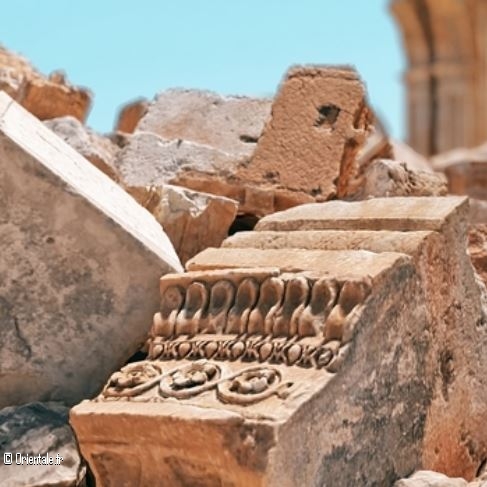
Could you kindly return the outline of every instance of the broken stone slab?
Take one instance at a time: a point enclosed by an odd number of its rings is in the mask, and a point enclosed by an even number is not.
[[[335,275],[353,275],[364,272],[362,268],[367,268],[370,275],[375,275],[386,263],[390,263],[400,258],[402,254],[390,252],[376,253],[363,250],[314,250],[292,249],[252,249],[222,248],[218,249],[208,248],[201,252],[186,263],[186,270],[191,271],[253,267],[276,267],[285,272],[310,271],[320,274]]]
[[[75,118],[71,116],[56,118],[44,121],[46,126],[88,160],[96,167],[118,183],[119,181],[119,176],[114,163],[115,158],[119,148],[107,137],[100,135],[82,124]]]
[[[340,197],[346,193],[358,170],[355,159],[368,134],[371,114],[366,105],[366,95],[364,86],[355,70],[349,67],[297,66],[287,72],[272,106],[272,114],[263,131],[254,154],[249,164],[239,169],[240,178],[307,194],[324,201],[337,195]]]
[[[236,201],[224,197],[192,191],[181,187],[170,185],[158,186],[134,187],[126,189],[138,202],[152,214],[161,225],[173,244],[180,259],[183,264],[189,259],[206,248],[219,246],[228,234],[229,229],[237,214],[238,205]]]
[[[84,484],[86,473],[86,465],[79,452],[74,434],[69,425],[68,421],[69,409],[61,404],[57,403],[43,403],[35,402],[16,407],[8,407],[0,410],[0,455],[2,459],[0,466],[0,476],[2,487],[18,487],[22,486],[43,487],[47,486],[66,487],[78,487]],[[8,454],[12,455],[11,464],[7,464]]]
[[[197,90],[169,89],[158,94],[138,124],[136,130],[155,133],[165,139],[183,140],[207,146],[229,154],[250,156],[253,152],[271,110],[271,100],[254,98],[230,96],[222,96],[209,91]]]
[[[142,117],[146,114],[149,104],[149,102],[144,98],[140,98],[122,106],[119,111],[114,129],[115,132],[121,132],[130,134],[134,132]]]
[[[64,73],[60,71],[54,71],[47,77],[38,72],[25,58],[0,46],[0,88],[38,118],[42,120],[65,116],[72,116],[84,123],[90,110],[92,94],[87,89],[70,85],[67,81]]]
[[[402,479],[394,483],[394,487],[467,487],[471,485],[464,478],[451,478],[439,472],[427,471],[418,471],[408,478],[406,479]]]
[[[247,213],[260,216],[271,213],[277,208],[287,208],[299,203],[313,201],[312,197],[283,190],[271,190],[239,180],[235,175],[235,168],[246,163],[248,157],[241,154],[236,155],[199,143],[181,140],[167,140],[148,132],[137,132],[126,139],[126,143],[117,156],[115,163],[123,181],[128,186],[139,186],[173,184],[197,191],[226,197],[239,202],[239,213]]]
[[[158,307],[159,298],[155,289],[160,275],[181,270],[180,262],[168,238],[154,218],[117,185],[5,94],[0,92],[0,241],[1,252],[0,275],[0,407],[37,400],[58,400],[71,404],[97,393],[111,372],[125,363],[145,339],[154,309]]]
[[[468,208],[466,197],[397,197],[395,198],[375,198],[359,202],[330,201],[325,204],[317,203],[303,205],[270,215],[263,218],[255,225],[255,230],[277,231],[310,230],[380,230],[403,231],[430,230],[440,230],[447,217],[461,207]]]
[[[379,197],[410,196],[445,196],[448,190],[446,178],[443,174],[435,173],[428,171],[421,171],[409,169],[406,163],[400,163],[394,160],[382,159],[376,159],[367,167],[362,177],[360,184],[355,191],[348,194],[348,198],[353,199],[365,199]]]

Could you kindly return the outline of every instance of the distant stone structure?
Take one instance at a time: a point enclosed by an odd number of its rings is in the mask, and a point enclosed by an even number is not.
[[[473,147],[487,139],[487,41],[484,28],[487,20],[487,2],[479,0],[391,0],[391,9],[401,29],[409,65],[405,77],[407,97],[409,144],[416,150],[425,155],[432,155],[458,147]]]

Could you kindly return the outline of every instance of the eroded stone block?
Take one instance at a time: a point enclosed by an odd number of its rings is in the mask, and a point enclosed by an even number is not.
[[[366,95],[364,87],[357,74],[351,67],[299,66],[289,70],[272,105],[272,115],[265,127],[250,163],[238,171],[241,178],[268,184],[311,195],[325,201],[336,195],[345,195],[351,179],[356,176],[355,157],[366,138],[371,116],[366,104]]]
[[[2,258],[0,268],[0,406],[36,400],[60,400],[71,404],[97,393],[112,371],[123,364],[138,348],[143,341],[149,328],[153,311],[158,305],[157,282],[161,274],[182,270],[178,258],[169,240],[153,217],[118,186],[6,95],[0,93],[0,245]]]
[[[229,229],[237,215],[238,205],[236,201],[220,196],[193,191],[172,185],[135,187],[127,188],[128,192],[145,208],[153,214],[171,240],[182,263],[206,248],[219,246],[228,234]]]
[[[377,197],[412,196],[445,196],[447,193],[447,182],[444,175],[427,171],[409,169],[406,163],[400,163],[392,160],[382,159],[377,159],[370,164],[365,171],[360,185],[355,192],[349,194],[349,199],[365,199]]]

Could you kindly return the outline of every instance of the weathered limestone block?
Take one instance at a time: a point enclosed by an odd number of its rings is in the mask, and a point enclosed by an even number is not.
[[[228,198],[193,191],[180,187],[169,185],[159,186],[133,187],[127,189],[130,194],[144,207],[153,214],[156,219],[161,225],[173,244],[182,263],[208,247],[219,246],[228,234],[228,230],[236,217],[238,206],[237,202]]]
[[[251,162],[238,172],[241,178],[308,194],[326,201],[335,195],[342,196],[349,191],[357,174],[355,158],[368,133],[371,115],[366,105],[366,91],[354,69],[310,66],[292,68],[286,76],[272,106],[272,115],[265,127]]]
[[[0,88],[38,118],[42,120],[65,116],[73,116],[81,122],[85,121],[90,110],[92,94],[89,90],[68,84],[64,72],[54,71],[47,77],[38,72],[26,59],[0,46]]]
[[[207,280],[206,273],[188,273],[181,280],[170,275],[161,280],[161,311],[155,317],[149,345],[149,360],[130,365],[113,375],[97,403],[84,402],[72,410],[71,417],[83,454],[93,469],[99,486],[124,480],[132,485],[152,485],[162,478],[170,485],[247,485],[322,485],[318,464],[303,468],[300,456],[313,452],[332,455],[332,441],[318,443],[312,431],[338,427],[338,418],[333,421],[336,397],[335,387],[353,391],[358,385],[351,380],[350,367],[371,372],[369,359],[363,354],[346,365],[348,356],[358,349],[353,344],[354,330],[363,330],[372,316],[366,312],[369,296],[384,288],[391,277],[395,285],[406,274],[410,285],[414,285],[412,265],[405,256],[400,256],[369,275],[368,264],[356,270],[357,277],[348,277],[344,268],[339,275],[308,276],[271,270],[258,273],[253,269],[214,272]],[[294,423],[308,443],[292,449],[290,428]],[[424,324],[419,304],[400,326]],[[320,428],[300,418],[293,419],[302,410],[319,419]],[[390,323],[388,315],[380,315],[380,323]],[[122,421],[130,425],[130,431],[119,427]],[[143,431],[143,445],[134,435]],[[143,447],[145,455],[132,455]],[[331,387],[330,395],[323,396],[326,387]],[[418,405],[412,403],[407,405],[417,412]],[[377,337],[363,337],[377,344]],[[352,485],[349,478],[342,485]]]
[[[0,410],[0,455],[1,459],[0,468],[1,487],[18,487],[22,486],[41,487],[77,487],[83,485],[86,473],[86,466],[79,453],[76,440],[68,422],[69,409],[58,403],[40,403],[36,402],[16,407],[8,407]],[[12,453],[12,462],[9,466],[5,462],[4,453]]]
[[[0,92],[0,246],[2,258],[0,264],[0,407],[37,400],[59,400],[71,404],[97,393],[112,371],[123,364],[139,348],[150,326],[151,316],[159,301],[154,285],[161,274],[182,270],[178,258],[169,240],[153,217],[116,184],[86,160],[5,94]]]
[[[149,102],[144,98],[140,98],[122,106],[117,117],[114,129],[114,132],[133,133],[141,119],[146,114],[149,104]]]
[[[223,152],[235,155],[251,155],[260,136],[271,109],[271,100],[265,99],[256,99],[245,97],[225,97],[208,91],[194,90],[171,89],[160,93],[137,125],[136,131],[146,131],[154,133],[165,139],[185,140],[208,146]]]
[[[296,211],[301,223],[292,228],[301,234],[320,217],[323,227],[354,234],[350,238],[352,250],[328,250],[326,237],[321,249],[226,248],[209,250],[192,259],[204,269],[161,278],[161,304],[149,336],[147,360],[129,365],[113,375],[96,401],[84,402],[73,409],[70,417],[82,450],[101,486],[124,481],[137,486],[153,485],[163,478],[170,485],[294,486],[299,485],[390,485],[420,468],[433,469],[472,480],[487,455],[487,430],[483,416],[487,393],[482,385],[485,376],[487,336],[480,301],[480,294],[465,248],[467,203],[465,198],[386,198],[363,202],[332,202],[289,210],[276,218],[266,217],[276,225],[275,232],[287,231],[286,221],[296,222]],[[351,222],[361,231],[396,234],[401,241],[376,252],[362,249]],[[412,230],[412,237],[398,236]]]
[[[45,125],[99,169],[115,181],[119,182],[119,177],[114,162],[118,147],[108,137],[104,137],[84,126],[75,118],[71,116],[67,116],[44,121]]]
[[[394,160],[382,159],[376,159],[366,169],[360,185],[354,193],[350,192],[349,198],[354,199],[364,199],[376,197],[411,196],[445,196],[447,193],[447,181],[443,174],[435,173],[428,171],[421,171],[409,169],[406,163],[400,163]]]
[[[411,477],[397,481],[394,485],[394,487],[466,487],[469,485],[465,479],[459,478],[451,478],[441,473],[430,471],[419,471],[414,473]]]

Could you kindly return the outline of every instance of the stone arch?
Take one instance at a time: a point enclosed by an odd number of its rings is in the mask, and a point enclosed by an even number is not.
[[[394,0],[391,4],[391,9],[401,30],[404,49],[405,49],[410,66],[424,65],[429,63],[431,56],[431,46],[429,45],[428,36],[420,17],[418,10],[417,2],[409,0]]]

